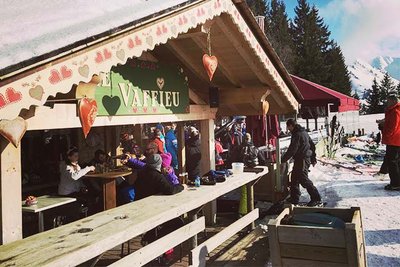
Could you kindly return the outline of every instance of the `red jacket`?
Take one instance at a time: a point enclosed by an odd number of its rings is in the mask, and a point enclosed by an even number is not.
[[[400,146],[400,103],[397,103],[397,104],[388,108],[385,113],[385,122],[383,130],[383,134],[382,143],[387,145],[396,146]]]

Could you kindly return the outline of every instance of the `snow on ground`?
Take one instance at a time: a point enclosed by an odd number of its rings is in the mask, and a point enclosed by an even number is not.
[[[374,178],[371,171],[380,170],[378,165],[366,167],[369,173],[360,174],[354,171],[335,167],[319,163],[315,167],[311,169],[310,177],[318,188],[322,196],[328,207],[348,207],[357,206],[361,207],[366,241],[366,251],[369,266],[400,266],[400,220],[399,216],[400,198],[400,192],[392,191],[386,191],[382,188],[388,183],[388,176],[384,181]],[[349,148],[343,148],[337,152],[339,162],[347,161],[347,165],[352,165],[352,159],[341,155],[354,154],[367,154],[364,152]],[[303,188],[301,201],[308,201],[308,195]],[[356,142],[357,147],[366,143],[360,142]],[[360,166],[359,170],[363,171],[363,165],[357,165]]]

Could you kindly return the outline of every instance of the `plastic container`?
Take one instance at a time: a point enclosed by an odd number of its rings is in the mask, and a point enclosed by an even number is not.
[[[200,182],[200,178],[198,175],[195,179],[194,183],[195,185],[195,187],[200,187],[201,181]]]
[[[243,173],[244,167],[244,163],[237,162],[233,162],[232,165],[232,171],[234,174],[239,173]]]

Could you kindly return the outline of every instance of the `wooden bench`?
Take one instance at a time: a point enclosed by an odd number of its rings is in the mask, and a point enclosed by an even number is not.
[[[269,171],[266,167],[262,167],[263,171],[259,173],[243,173],[229,177],[224,183],[219,183],[213,186],[202,186],[198,188],[189,188],[178,194],[170,196],[163,196],[159,195],[153,196],[109,210],[102,212],[66,225],[8,244],[0,246],[0,265],[9,266],[75,266],[91,259],[123,243],[152,229],[157,226],[186,213],[197,210],[209,202],[223,195],[244,185],[252,189],[254,183]],[[197,220],[196,216],[191,216],[192,220]],[[251,199],[253,190],[249,190]],[[249,203],[250,210],[252,210],[252,203]],[[167,245],[173,247],[172,242]]]
[[[255,209],[244,216],[212,237],[207,240],[192,250],[191,251],[191,257],[192,261],[191,266],[197,267],[198,266],[202,267],[206,266],[206,257],[208,253],[215,249],[227,240],[232,236],[247,226],[255,221],[259,216],[259,210]]]

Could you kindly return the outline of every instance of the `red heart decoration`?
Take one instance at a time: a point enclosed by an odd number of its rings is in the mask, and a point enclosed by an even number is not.
[[[8,87],[6,93],[6,97],[9,103],[17,102],[21,100],[22,99],[22,95],[19,91],[15,91],[14,88],[10,87]]]
[[[136,113],[137,113],[138,109],[137,107],[133,107],[133,112]]]
[[[157,27],[157,29],[156,33],[158,36],[162,34],[162,31],[160,27]]]
[[[147,107],[143,107],[143,112],[147,113],[147,109],[148,111]]]
[[[186,24],[188,20],[185,15],[184,17],[183,15],[183,23]]]
[[[216,57],[214,56],[210,56],[206,54],[204,54],[203,57],[203,65],[205,69],[206,70],[210,80],[211,81],[216,70],[218,65],[218,61]]]
[[[181,25],[183,25],[183,21],[181,17],[180,16],[178,24]]]
[[[136,45],[140,46],[142,43],[141,39],[137,36],[136,35],[135,40]]]
[[[96,100],[87,98],[84,98],[80,100],[79,105],[79,114],[82,127],[85,138],[86,138],[96,118],[98,109]]]
[[[157,112],[157,108],[155,107],[153,107],[153,112],[156,113]]]
[[[0,109],[6,106],[6,104],[7,104],[5,99],[3,95],[1,93],[0,95]]]
[[[52,84],[55,84],[61,81],[61,76],[59,72],[58,71],[58,70],[53,69],[51,72],[51,74],[49,78],[49,82]]]
[[[101,53],[102,52],[97,52],[95,60],[97,63],[101,63],[103,61],[103,57]]]
[[[163,33],[167,33],[168,29],[164,24],[162,27],[162,29]]]
[[[64,80],[65,79],[70,78],[72,75],[72,70],[67,68],[66,66],[62,66],[61,69],[61,74]]]
[[[112,55],[110,51],[106,48],[104,50],[104,58],[106,59],[110,59]]]
[[[134,48],[135,44],[134,46],[134,41],[131,39],[130,38],[128,42],[128,46],[130,49]]]

